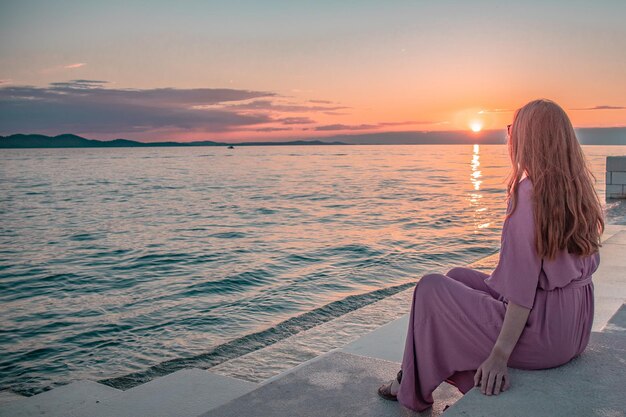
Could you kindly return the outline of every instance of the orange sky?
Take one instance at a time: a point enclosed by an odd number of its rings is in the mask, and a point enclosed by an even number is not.
[[[483,124],[485,129],[502,129],[511,120],[512,110],[535,98],[549,98],[564,106],[576,127],[626,126],[626,3],[614,1],[582,2],[460,2],[442,1],[431,4],[410,1],[364,2],[237,2],[227,5],[216,2],[191,2],[182,6],[155,1],[148,10],[142,2],[118,3],[67,2],[63,8],[41,1],[36,8],[21,2],[4,2],[0,19],[0,104],[5,116],[0,134],[23,133],[76,133],[92,138],[111,139],[115,137],[143,140],[274,140],[396,130],[467,130],[474,120]],[[257,92],[250,98],[235,97],[219,102],[211,92],[191,102],[152,101],[156,89],[186,90],[190,94],[199,89],[227,89]],[[65,85],[73,95],[78,86],[84,90],[70,99],[52,84],[72,80],[96,80],[108,83]],[[114,90],[124,98],[95,92],[93,88]],[[131,99],[121,90],[130,89],[137,93]],[[105,110],[117,106],[120,112]]]

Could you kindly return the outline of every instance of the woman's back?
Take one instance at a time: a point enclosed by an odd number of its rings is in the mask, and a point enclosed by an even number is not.
[[[553,290],[557,288],[565,287],[574,281],[582,281],[591,276],[598,268],[600,261],[600,257],[599,252],[588,256],[582,256],[570,253],[565,249],[558,251],[554,259],[541,258],[541,270],[538,282],[538,287],[544,290]],[[525,217],[522,222],[516,222],[516,224],[524,225],[530,230],[535,230],[534,217],[527,214],[532,213],[532,197],[533,189],[532,180],[528,178],[524,178],[519,184],[519,204],[521,205],[519,214]],[[507,230],[502,232],[514,236],[519,233],[515,230]]]

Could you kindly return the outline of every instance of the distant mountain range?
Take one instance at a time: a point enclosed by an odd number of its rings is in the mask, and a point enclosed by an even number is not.
[[[420,131],[388,132],[357,134],[345,134],[322,138],[313,138],[320,140],[333,140],[348,144],[506,144],[506,134],[503,130],[487,130],[476,133],[465,131]],[[626,127],[610,128],[581,128],[575,129],[580,144],[587,145],[626,145]]]
[[[478,134],[462,131],[439,131],[425,132],[421,131],[401,132],[386,132],[359,134],[345,134],[328,137],[320,137],[307,140],[253,142],[230,143],[210,141],[178,142],[173,141],[161,142],[142,142],[124,139],[118,139],[107,141],[87,139],[73,134],[63,134],[54,137],[36,134],[16,134],[4,137],[0,135],[0,148],[46,148],[91,147],[156,147],[189,146],[267,146],[294,145],[319,145],[396,144],[505,144],[505,133],[499,130],[482,131]],[[588,145],[626,145],[626,127],[617,128],[584,128],[576,129],[578,138],[581,144]]]
[[[286,142],[260,142],[238,143],[234,144],[211,141],[177,142],[172,141],[162,142],[141,142],[124,139],[118,139],[106,141],[88,139],[72,134],[64,134],[52,137],[50,136],[34,134],[16,134],[4,137],[0,136],[0,148],[41,148],[94,147],[160,147],[183,146],[248,146],[271,145],[340,145],[345,144],[340,142],[324,142],[317,140],[305,141],[301,140]]]

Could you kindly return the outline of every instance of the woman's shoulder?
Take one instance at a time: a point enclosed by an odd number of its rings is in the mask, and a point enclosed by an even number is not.
[[[528,204],[532,201],[534,194],[534,189],[532,181],[529,177],[524,177],[518,184],[518,195],[519,203],[524,204]]]
[[[533,185],[531,181],[528,177],[524,177],[518,184],[515,191],[516,195],[516,207],[521,206],[530,207],[531,205],[533,194]],[[511,208],[511,202],[509,199],[509,203],[507,208],[507,212],[509,212]]]
[[[524,177],[519,181],[518,186],[520,190],[532,190],[533,186],[532,179],[531,181],[530,177]]]

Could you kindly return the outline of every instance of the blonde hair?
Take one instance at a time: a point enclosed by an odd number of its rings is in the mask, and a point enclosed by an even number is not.
[[[512,167],[507,186],[507,196],[511,201],[512,206],[509,216],[515,209],[517,198],[517,186],[525,170],[533,186],[533,204],[535,224],[535,245],[539,256],[553,259],[560,250],[565,249],[569,252],[583,256],[590,255],[598,251],[601,246],[601,236],[604,230],[604,220],[602,206],[594,187],[595,177],[588,167],[581,147],[569,118],[562,108],[551,100],[541,99],[530,102],[515,112],[509,139],[509,153],[512,163]]]

